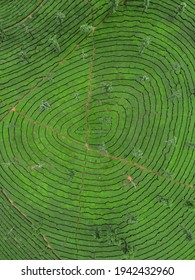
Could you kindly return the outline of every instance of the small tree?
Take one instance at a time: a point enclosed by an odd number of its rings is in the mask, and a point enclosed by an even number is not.
[[[33,36],[32,30],[28,25],[24,24],[23,23],[24,30],[25,28],[25,33],[31,35],[31,36],[34,40],[34,34]]]
[[[174,91],[170,97],[167,98],[170,99],[174,100],[176,98],[180,98],[181,97],[181,93],[177,91]]]
[[[108,153],[106,147],[105,143],[103,141],[103,143],[99,145],[99,150],[107,154]]]
[[[102,233],[97,226],[94,233],[94,238],[97,240],[102,240]]]
[[[39,226],[37,227],[33,227],[33,231],[31,233],[33,238],[34,237],[38,237],[36,236],[40,235],[41,231],[41,227]]]
[[[150,78],[149,77],[145,75],[142,75],[140,76],[141,82],[149,82],[150,80]]]
[[[43,162],[43,164],[39,163],[35,165],[35,167],[40,168],[42,168],[44,164]]]
[[[195,149],[195,143],[190,142],[186,142],[186,145],[191,148],[194,149]]]
[[[57,11],[56,16],[57,23],[60,25],[62,25],[63,21],[64,23],[65,14],[59,11]]]
[[[144,4],[145,10],[144,8],[145,12],[149,7],[150,3],[150,0],[144,0]]]
[[[143,152],[139,149],[134,148],[132,153],[134,157],[138,157],[136,158],[141,159],[143,156]]]
[[[164,168],[162,168],[163,174],[168,177],[170,177],[174,176],[173,172],[171,172],[167,170]]]
[[[165,141],[165,144],[168,145],[173,145],[175,148],[177,140],[177,139],[178,138],[174,136],[172,139],[168,140]]]
[[[138,222],[139,220],[139,216],[134,215],[131,213],[127,213],[127,219],[128,217],[127,222],[129,224],[133,224]]]
[[[184,203],[184,205],[188,208],[192,210],[195,210],[195,200],[191,199],[193,200],[189,200],[183,199]]]
[[[102,124],[112,124],[112,117],[106,116],[102,117],[101,116],[100,120]]]
[[[177,15],[184,12],[187,6],[188,5],[184,2],[182,2],[177,8]]]
[[[4,162],[2,163],[0,164],[2,165],[6,165],[4,166],[8,167],[14,162]]]
[[[96,251],[94,249],[91,253],[91,258],[95,260],[96,258]]]
[[[103,86],[107,93],[113,92],[111,91],[113,90],[112,83],[110,82],[103,82],[102,81],[101,86]]]
[[[6,35],[4,30],[1,26],[0,29],[0,41],[2,42],[6,40]]]
[[[151,42],[150,37],[147,37],[143,39],[143,42],[140,52],[142,54],[147,46],[149,46]]]
[[[79,93],[77,92],[74,93],[74,97],[78,102],[79,100]]]
[[[181,70],[181,65],[179,63],[175,62],[172,66],[173,70],[175,73],[175,74],[179,74]]]
[[[186,239],[189,241],[193,241],[191,240],[195,239],[195,235],[194,237],[193,234],[191,232],[181,225],[180,225],[183,230],[184,234],[186,235]]]
[[[51,107],[50,106],[48,102],[43,100],[40,106],[40,110],[43,111],[47,110]]]
[[[69,173],[69,181],[72,181],[74,179],[76,172],[76,171],[71,169]]]
[[[96,28],[91,25],[87,24],[84,24],[80,26],[80,31],[85,34],[90,34],[88,33],[94,32],[95,29]]]
[[[127,253],[125,254],[124,255],[123,259],[126,260],[132,260],[134,257],[136,251],[134,246],[129,246]]]
[[[124,255],[125,254],[126,255],[129,251],[130,247],[129,249],[129,245],[127,241],[125,240],[127,239],[122,239],[121,242],[121,249]]]
[[[52,47],[56,52],[60,53],[61,51],[60,46],[57,39],[57,36],[56,35],[54,36],[48,40],[52,46]]]
[[[173,201],[171,199],[167,198],[166,197],[162,195],[158,195],[157,198],[159,203],[168,207],[169,208],[173,207],[172,206]]]
[[[122,241],[118,236],[118,234],[117,230],[112,228],[111,226],[107,231],[107,240],[109,244],[111,244],[120,246]]]
[[[26,51],[22,50],[20,53],[20,55],[19,55],[21,59],[27,61],[29,64],[29,59],[28,55]]]
[[[50,73],[46,73],[45,78],[46,76],[47,81],[52,82],[52,84],[54,80]]]
[[[112,6],[112,12],[115,13],[116,12],[118,7],[120,3],[120,0],[114,0]]]
[[[88,56],[85,52],[83,48],[82,51],[81,55],[83,59],[84,61],[87,56]]]

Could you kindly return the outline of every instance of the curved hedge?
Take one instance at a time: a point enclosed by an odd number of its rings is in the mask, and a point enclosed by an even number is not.
[[[194,33],[193,19],[194,13],[192,1],[127,1],[87,1],[32,1],[13,1],[12,7],[15,12],[10,16],[10,7],[6,2],[2,3],[0,36],[1,52],[1,81],[0,85],[1,93],[0,121],[1,139],[1,196],[0,259],[195,259],[194,240],[195,231],[194,160]]]

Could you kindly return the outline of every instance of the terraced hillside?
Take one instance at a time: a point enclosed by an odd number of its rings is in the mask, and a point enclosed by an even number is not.
[[[21,0],[9,2],[2,0],[0,15],[0,120],[1,146],[0,153],[1,176],[0,209],[0,259],[195,259],[195,214],[194,149],[195,145],[194,120],[194,5],[192,0],[184,2],[177,0],[151,0],[123,1],[111,0],[39,1]]]

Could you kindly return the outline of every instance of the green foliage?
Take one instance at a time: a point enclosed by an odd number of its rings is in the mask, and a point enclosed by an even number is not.
[[[19,55],[19,57],[23,60],[28,62],[29,63],[30,62],[29,59],[28,55],[26,51],[22,50]]]
[[[191,148],[194,149],[195,149],[195,143],[189,142],[187,142],[186,145]]]
[[[121,242],[121,249],[123,253],[123,254],[127,254],[129,251],[129,245],[127,241],[125,240],[127,239],[122,239]]]
[[[1,26],[0,29],[0,42],[4,42],[6,39],[6,35],[4,30]]]
[[[176,74],[180,74],[182,66],[178,63],[176,61],[172,66],[175,73]]]
[[[50,44],[51,45],[53,50],[58,53],[62,52],[61,51],[61,49],[59,43],[57,39],[57,35],[54,35],[53,37],[48,40]]]
[[[118,234],[118,230],[117,229],[113,229],[111,226],[107,231],[107,234],[106,239],[108,243],[113,245],[120,246],[121,246],[122,242],[123,241],[119,238]]]
[[[174,91],[170,97],[167,99],[172,99],[173,100],[177,98],[180,98],[181,97],[181,93],[177,91]]]
[[[100,144],[98,148],[99,150],[105,153],[108,153],[105,143],[104,142]]]
[[[83,60],[85,60],[88,56],[85,52],[83,48],[82,50],[82,54],[81,55]]]
[[[127,223],[129,224],[133,224],[138,223],[139,219],[139,216],[134,215],[131,213],[127,213]]]
[[[69,171],[69,175],[67,176],[69,176],[68,180],[71,181],[74,179],[76,172],[76,171],[72,169],[72,170]]]
[[[142,75],[140,76],[141,82],[149,82],[150,80],[150,78],[149,77],[145,75]]]
[[[101,85],[105,90],[107,93],[111,93],[113,91],[112,82],[102,82]]]
[[[177,14],[180,14],[184,12],[187,6],[188,5],[184,2],[182,2],[177,8]]]
[[[46,80],[53,83],[54,81],[53,77],[52,77],[51,73],[46,73],[45,77],[46,75]]]
[[[112,124],[112,117],[104,116],[105,117],[101,117],[100,120],[102,123],[103,124],[107,125],[108,124]]]
[[[150,2],[150,0],[144,0],[144,3],[145,11],[149,8]]]
[[[194,211],[195,209],[195,200],[193,199],[189,200],[183,199],[184,205],[189,209]]]
[[[193,101],[194,95],[193,70],[193,21],[192,0],[188,0],[186,9],[180,9],[179,15],[176,19],[176,10],[181,1],[177,2],[152,0],[148,1],[109,1],[105,0],[93,1],[82,0],[68,1],[45,1],[39,9],[40,1],[22,1],[12,0],[12,12],[7,1],[3,1],[1,15],[3,24],[0,32],[1,82],[0,86],[1,94],[0,117],[1,144],[0,163],[1,170],[0,215],[1,224],[0,237],[0,259],[109,259],[195,259],[195,253],[192,249],[194,238],[194,184],[193,180],[194,158]],[[183,230],[179,226],[179,221],[184,225]]]
[[[157,198],[158,202],[163,205],[168,206],[166,207],[171,208],[173,203],[172,199],[170,199],[162,195],[158,195]]]
[[[85,34],[90,34],[88,33],[94,32],[95,29],[92,25],[88,24],[84,24],[80,26],[80,31]]]
[[[171,145],[175,147],[176,147],[177,139],[178,138],[174,136],[173,138],[165,141],[165,144],[169,146],[171,146]]]
[[[140,54],[144,53],[144,50],[150,45],[151,41],[150,37],[147,37],[143,39],[143,43],[140,49]]]
[[[120,0],[114,0],[113,3],[113,13],[115,13],[120,3]]]
[[[60,25],[62,25],[64,21],[65,15],[65,14],[59,11],[57,11],[56,16],[57,23]]]
[[[132,154],[133,156],[139,159],[141,159],[143,156],[143,152],[139,149],[134,148]]]
[[[107,0],[107,3],[110,4],[111,13],[115,13],[117,10],[121,2],[121,0]]]
[[[46,101],[43,100],[39,108],[40,108],[41,111],[44,111],[50,109],[50,104]]]
[[[100,241],[101,239],[102,241],[102,232],[97,226],[94,233],[94,237],[95,239]]]
[[[23,24],[24,30],[27,35],[30,35],[34,40],[34,35],[33,34],[31,26],[30,28],[29,25]]]
[[[187,229],[181,225],[180,225],[183,230],[184,233],[187,241],[191,242],[195,240],[195,236],[193,236],[193,234]]]
[[[79,100],[79,93],[77,92],[74,93],[74,97],[78,102]]]
[[[168,176],[166,177],[170,177],[174,176],[173,172],[171,172],[168,170],[164,168],[162,168],[162,171],[163,175]]]

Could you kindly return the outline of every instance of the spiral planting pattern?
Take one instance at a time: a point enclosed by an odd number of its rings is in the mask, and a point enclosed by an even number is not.
[[[170,1],[122,1],[118,6],[117,1],[58,1],[24,1],[12,1],[12,7],[15,12],[11,16],[9,3],[2,1],[0,38],[1,50],[1,81],[0,85],[1,95],[0,117],[1,143],[0,158],[1,172],[0,259],[195,259],[195,245],[194,146],[194,21],[194,8],[192,0],[182,2],[178,0]]]

